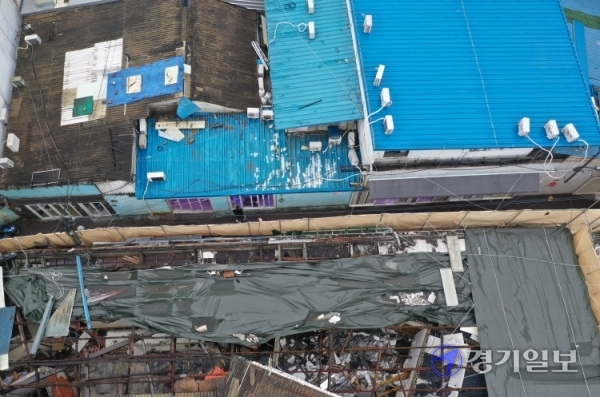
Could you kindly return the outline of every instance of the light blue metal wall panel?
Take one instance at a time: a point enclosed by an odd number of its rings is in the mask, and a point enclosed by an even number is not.
[[[117,215],[124,216],[136,216],[158,214],[170,214],[172,211],[165,200],[145,200],[145,202],[135,197],[131,197],[126,195],[105,195],[104,198],[110,204]]]
[[[5,207],[1,209],[0,210],[0,225],[10,224],[17,221],[20,217],[14,212],[10,209]]]
[[[600,130],[592,108],[560,5],[555,0],[471,0],[391,1],[353,0],[353,9],[369,101],[370,112],[379,109],[381,88],[390,88],[393,104],[370,118],[375,120],[388,114],[393,116],[395,127],[393,134],[385,136],[382,122],[373,123],[374,146],[376,150],[515,148],[534,147],[530,141],[517,135],[517,122],[523,117],[531,117],[531,137],[542,145],[550,147],[552,143],[545,138],[543,127],[549,119],[556,119],[560,127],[573,122],[583,138],[593,145],[600,145]],[[386,68],[380,87],[372,85],[378,64],[385,64]],[[366,13],[374,16],[372,33],[364,34],[361,28]],[[557,146],[581,146],[580,142],[568,144],[563,137]]]
[[[586,85],[590,91],[590,95],[592,92],[591,91],[589,79],[588,60],[587,51],[587,47],[585,31],[585,26],[581,23],[573,20],[574,43],[578,59]]]
[[[4,308],[0,308],[0,355],[7,354],[9,351],[13,328],[15,313],[15,307],[8,307]]]
[[[254,194],[310,192],[345,191],[355,190],[348,184],[359,180],[358,172],[340,172],[340,166],[350,166],[346,137],[340,146],[333,146],[324,153],[305,150],[311,141],[320,141],[324,151],[328,144],[328,135],[291,136],[280,130],[275,130],[271,124],[258,119],[248,119],[245,114],[228,115],[218,114],[193,118],[206,121],[206,128],[194,132],[183,130],[185,138],[178,143],[158,137],[153,118],[149,120],[147,150],[138,150],[136,197],[147,198],[217,197],[238,194]],[[146,173],[160,171],[166,173],[166,181],[146,183]]]
[[[596,29],[592,29],[585,27],[586,47],[586,51],[588,59],[588,70],[590,81],[590,83],[600,87],[600,30]],[[600,1],[599,3],[599,9],[600,7]]]
[[[229,211],[231,210],[229,201],[227,197],[223,196],[221,197],[213,197],[210,199],[212,207],[214,212],[221,211]]]
[[[42,199],[49,198],[63,198],[68,195],[73,196],[92,196],[101,194],[97,187],[94,185],[71,185],[70,187],[66,185],[61,186],[39,187],[20,189],[0,190],[0,195],[1,195],[9,199],[29,199],[38,198]]]
[[[272,87],[276,129],[282,129],[340,122],[360,119],[363,113],[357,71],[349,21],[346,0],[337,0],[315,1],[315,14],[308,14],[307,1],[265,0],[265,6],[270,44],[268,54],[270,61],[270,75]],[[308,36],[308,30],[301,32],[290,24],[308,24],[309,20],[315,23],[316,38],[311,41]]]

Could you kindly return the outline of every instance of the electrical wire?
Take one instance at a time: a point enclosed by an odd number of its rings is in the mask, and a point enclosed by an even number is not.
[[[302,33],[302,32],[306,31],[306,30],[308,26],[306,23],[300,23],[296,25],[288,21],[283,21],[277,23],[274,30],[274,37],[267,43],[267,47],[268,46],[275,41],[277,34],[278,27],[282,24],[285,24],[290,25],[294,28],[296,28],[298,32]]]

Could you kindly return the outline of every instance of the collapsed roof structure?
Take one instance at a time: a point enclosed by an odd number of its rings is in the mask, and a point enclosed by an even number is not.
[[[9,301],[19,307],[16,323],[21,332],[11,336],[9,362],[11,376],[5,376],[3,390],[22,394],[43,387],[77,389],[95,396],[151,393],[204,392],[222,395],[283,394],[365,396],[369,395],[438,396],[597,395],[600,391],[600,365],[597,302],[591,298],[595,282],[592,277],[599,264],[588,231],[594,221],[572,234],[567,228],[438,229],[443,214],[430,215],[429,231],[399,232],[381,224],[334,231],[325,230],[270,237],[215,237],[185,236],[100,243],[70,252],[65,248],[30,248],[6,258],[5,291]],[[582,219],[557,213],[544,218],[549,224],[559,219],[570,227]],[[482,223],[497,221],[501,213],[472,213]],[[48,313],[53,315],[43,332],[48,296],[60,297]],[[29,356],[37,332],[40,342],[36,355]],[[91,330],[87,325],[84,297],[87,301]],[[76,270],[77,257],[82,265],[81,278]],[[77,290],[69,305],[69,290]],[[63,329],[63,336],[49,336]]]

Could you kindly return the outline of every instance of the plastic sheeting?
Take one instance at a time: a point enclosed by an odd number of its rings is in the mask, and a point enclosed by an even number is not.
[[[263,342],[276,336],[298,333],[327,328],[375,328],[403,323],[408,320],[424,320],[448,325],[473,323],[473,315],[468,271],[454,275],[460,306],[447,308],[439,268],[450,267],[448,255],[441,254],[403,254],[394,256],[372,256],[321,262],[315,265],[304,263],[219,265],[148,270],[109,272],[91,266],[84,269],[86,286],[92,297],[105,293],[117,293],[115,297],[89,304],[92,320],[107,320],[122,319],[139,327],[187,338],[240,343],[240,337],[247,342]],[[39,321],[43,312],[47,292],[57,294],[56,286],[48,279],[38,274],[13,274],[5,282],[5,292],[23,311],[28,320]],[[390,297],[400,292],[425,292],[425,297],[435,292],[435,299],[432,305],[404,305]],[[63,275],[58,281],[66,290],[79,287],[75,268],[54,268]],[[219,270],[234,269],[242,273],[231,278],[208,274]],[[81,317],[82,310],[79,291],[74,309],[74,316]]]
[[[436,230],[470,227],[523,226],[528,227],[552,227],[565,225],[574,232],[588,225],[596,232],[600,227],[600,208],[587,210],[551,210],[470,211],[450,212],[408,213],[356,215],[254,222],[225,224],[174,226],[130,227],[121,228],[117,227],[91,229],[74,232],[85,246],[90,246],[95,242],[120,242],[130,238],[159,237],[167,238],[185,235],[222,236],[249,236],[272,235],[273,230],[283,233],[290,231],[313,231],[368,227],[391,228],[397,231]],[[75,246],[73,241],[65,232],[30,236],[22,236],[0,240],[0,252],[8,252],[30,248],[51,246],[66,247]]]
[[[482,351],[490,350],[492,355],[492,370],[485,375],[489,397],[525,396],[529,397],[600,396],[600,365],[598,328],[591,309],[586,287],[574,250],[572,234],[566,229],[468,229],[466,233],[467,253]],[[577,362],[568,365],[569,373],[556,371],[562,369],[560,364],[555,363],[554,353],[557,349],[563,354],[575,349],[577,353]],[[546,362],[549,368],[534,373],[526,367],[533,364],[524,360],[524,354],[530,348],[539,355],[536,362]],[[503,364],[496,364],[505,354],[498,351],[510,351],[510,359]],[[548,358],[543,360],[543,350],[548,350]],[[515,350],[518,357],[515,367]]]

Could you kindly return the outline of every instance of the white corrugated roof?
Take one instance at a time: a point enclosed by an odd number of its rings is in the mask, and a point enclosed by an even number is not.
[[[134,184],[128,181],[108,181],[106,182],[101,182],[95,184],[102,194],[120,195],[129,194],[135,194],[135,188]]]

